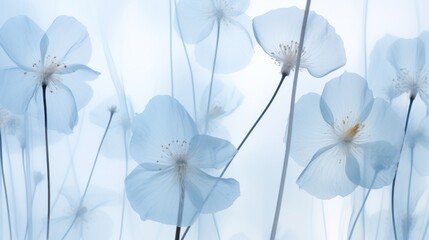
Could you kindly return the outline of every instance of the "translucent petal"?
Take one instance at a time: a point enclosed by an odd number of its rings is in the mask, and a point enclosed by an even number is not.
[[[398,89],[393,86],[393,82],[392,80],[397,78],[396,69],[388,62],[386,57],[388,49],[391,45],[397,38],[387,35],[377,42],[371,53],[370,58],[370,64],[368,70],[368,76],[367,76],[369,87],[373,90],[376,97],[380,97],[385,99],[390,100],[400,95],[401,93]]]
[[[49,39],[49,44],[46,56],[51,58],[55,56],[60,63],[73,64],[87,64],[91,55],[91,45],[88,33],[85,26],[84,26],[73,17],[67,16],[59,16],[54,21],[49,28],[46,33]]]
[[[219,43],[215,71],[219,73],[228,73],[238,71],[248,65],[254,53],[253,46],[253,41],[251,32],[250,19],[246,15],[242,15],[230,20],[229,24],[221,24],[220,28]],[[197,62],[211,71],[215,53],[217,31],[217,27],[214,27],[212,31],[208,37],[196,45],[195,54]]]
[[[132,157],[139,163],[148,162],[156,163],[158,161],[166,165],[172,164],[166,160],[161,158],[162,154],[162,146],[168,145],[174,141],[185,141],[189,143],[193,136],[198,134],[196,126],[192,119],[181,104],[176,100],[169,96],[156,96],[149,101],[143,113],[140,114],[134,119],[133,134],[130,145],[130,152]]]
[[[345,72],[341,76],[330,81],[325,86],[322,95],[322,97],[331,110],[335,121],[338,123],[348,117],[352,120],[360,120],[359,118],[365,107],[373,101],[373,97],[372,92],[368,89],[366,81],[360,76],[354,73]]]
[[[68,134],[72,132],[74,127],[77,123],[78,119],[77,109],[75,101],[73,94],[68,87],[60,82],[56,82],[55,84],[49,85],[46,91],[47,106],[48,120],[48,128],[51,130],[55,130],[61,133]],[[42,89],[38,89],[37,104],[38,109],[39,119],[43,119],[43,114]]]
[[[239,184],[236,180],[232,179],[220,179],[216,177],[213,177],[197,169],[192,169],[189,174],[186,180],[186,194],[188,194],[191,201],[198,209],[202,209],[201,212],[204,213],[211,213],[219,211],[227,208],[233,204],[233,202],[240,196]],[[208,194],[211,192],[210,196],[207,199]],[[206,203],[203,202],[207,198]]]
[[[324,120],[321,115],[319,106],[320,96],[314,93],[310,93],[305,95],[299,99],[295,106],[295,110],[291,146],[291,156],[295,161],[303,166],[307,165],[315,153],[320,149],[336,142],[336,138],[333,134],[331,126],[326,122]]]
[[[83,236],[88,239],[110,239],[113,233],[114,225],[113,221],[109,215],[105,212],[100,210],[95,210],[88,213],[85,219],[86,221],[82,222],[82,226],[84,235]],[[100,229],[104,229],[101,232]]]
[[[12,112],[19,114],[23,114],[27,109],[29,103],[35,92],[38,85],[37,80],[33,78],[38,74],[30,72],[25,72],[19,68],[10,68],[8,69],[0,70],[0,78],[2,79],[0,82],[0,105],[1,105],[7,108]]]
[[[199,42],[208,36],[212,30],[215,24],[216,18],[217,17],[209,15],[214,11],[213,5],[211,0],[180,0],[177,6],[177,17],[180,24],[180,28],[184,41],[188,43],[195,43]]]
[[[429,153],[429,149],[423,146],[423,145],[418,144],[413,148],[414,168],[417,172],[418,173],[423,176],[428,176],[429,174],[429,163],[428,159]]]
[[[356,188],[356,184],[350,181],[346,173],[346,155],[342,149],[337,146],[329,149],[319,155],[309,163],[309,164],[302,172],[297,181],[299,187],[316,197],[322,199],[329,199],[338,195],[345,196],[351,193]]]
[[[424,67],[425,63],[425,52],[426,54],[424,42],[418,38],[413,39],[399,39],[392,43],[387,53],[387,57],[389,61],[395,68],[398,72],[402,69],[406,69],[412,73],[420,71]]]
[[[152,220],[166,224],[175,225],[177,224],[177,218],[178,214],[180,193],[179,188],[179,182],[172,168],[160,171],[149,171],[140,166],[139,166],[134,169],[132,173],[128,175],[125,181],[125,184],[127,196],[129,202],[134,211],[139,214],[142,220]],[[189,198],[189,195],[185,193],[182,222],[181,226],[190,226],[195,219],[193,219],[197,214],[197,210]]]
[[[192,138],[189,149],[188,154],[189,158],[187,163],[197,168],[216,168],[218,169],[224,167],[232,158],[235,155],[236,151],[235,147],[229,142],[222,139],[217,138],[206,135],[197,135]]]
[[[370,113],[367,118],[363,121],[364,127],[361,131],[361,134],[356,137],[356,142],[373,142],[380,141],[387,142],[394,146],[398,148],[401,146],[403,138],[403,131],[400,131],[400,129],[404,129],[400,119],[388,103],[381,99],[375,99]]]
[[[28,71],[32,69],[34,64],[41,64],[40,46],[40,42],[44,34],[42,29],[28,17],[20,15],[12,18],[5,22],[0,30],[0,44],[8,55],[15,63],[19,67]]]

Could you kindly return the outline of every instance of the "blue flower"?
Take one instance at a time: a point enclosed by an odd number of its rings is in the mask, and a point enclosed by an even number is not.
[[[234,155],[236,151],[232,144],[227,141],[205,135],[199,135],[195,124],[181,104],[176,100],[168,96],[155,96],[147,105],[144,111],[135,118],[133,133],[130,145],[130,153],[139,164],[127,178],[125,182],[128,199],[132,207],[140,216],[142,220],[150,219],[161,223],[174,225],[178,224],[178,214],[180,194],[180,190],[184,189],[183,217],[180,226],[190,226],[201,209],[203,213],[213,213],[229,207],[239,195],[239,183],[233,179],[222,179],[208,175],[204,170],[217,169],[223,168]],[[205,203],[204,202],[209,193],[216,183],[218,183]]]
[[[429,104],[429,66],[426,62],[426,58],[429,58],[429,32],[423,32],[418,38],[403,39],[387,36],[380,40],[375,47],[371,56],[371,62],[369,72],[369,83],[376,95],[391,100],[403,94],[408,94],[409,98],[414,99],[418,94],[425,103],[428,108]]]
[[[297,181],[298,185],[311,194],[322,199],[328,199],[338,195],[345,196],[352,192],[359,185],[366,188],[378,188],[389,184],[393,179],[394,171],[399,158],[398,154],[402,141],[401,121],[390,107],[388,103],[380,99],[374,99],[372,92],[368,89],[366,81],[358,75],[346,72],[338,78],[334,79],[327,83],[321,96],[311,93],[304,96],[297,102],[291,150],[291,156],[300,164],[306,166]]]
[[[249,17],[244,13],[247,9],[249,4],[249,0],[180,0],[177,6],[177,17],[184,42],[196,44],[195,54],[198,62],[205,68],[211,69],[215,53],[216,35],[219,34],[219,44],[217,56],[216,69],[217,72],[227,73],[236,71],[242,68],[248,64],[254,53],[253,48],[253,40],[251,32],[251,22]],[[217,32],[217,24],[219,24],[220,33]]]
[[[100,74],[84,65],[90,60],[91,48],[89,37],[85,27],[72,17],[64,16],[57,17],[45,33],[42,29],[29,18],[25,16],[17,16],[6,21],[0,30],[0,45],[11,60],[10,67],[0,68],[0,104],[12,111],[19,114],[25,113],[31,100],[35,99],[41,102],[42,84],[47,86],[47,92],[49,128],[66,133],[70,133],[77,122],[77,110],[87,103],[92,93],[89,87],[84,81],[94,79]],[[82,95],[82,98],[75,100],[74,94]]]
[[[407,148],[403,155],[405,158],[410,159],[411,153],[413,158],[413,166],[416,171],[420,174],[424,176],[429,175],[429,163],[427,157],[429,154],[429,117],[424,117],[420,122],[417,127],[410,125],[410,128],[406,135],[406,144]]]
[[[277,63],[281,65],[281,73],[287,75],[294,69],[296,63],[297,57],[300,34],[304,11],[295,7],[272,10],[263,15],[253,18],[253,27],[256,39],[265,52],[273,58]],[[301,68],[307,69],[310,74],[315,77],[321,77],[345,65],[346,61],[345,52],[341,38],[336,33],[334,28],[322,17],[313,12],[309,13],[303,48],[303,52],[301,60]]]

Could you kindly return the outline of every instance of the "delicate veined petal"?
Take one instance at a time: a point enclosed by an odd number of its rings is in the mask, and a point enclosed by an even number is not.
[[[354,73],[345,72],[341,76],[330,81],[326,84],[322,94],[322,98],[331,110],[337,124],[341,121],[347,121],[348,119],[351,121],[362,121],[365,119],[360,119],[360,116],[365,107],[373,101],[373,97],[372,93],[368,88],[365,79]]]
[[[213,7],[212,0],[180,0],[177,6],[177,13],[184,41],[190,43],[196,43],[202,40],[208,36],[212,30],[215,24],[216,18],[211,15],[215,13],[211,13],[210,11]]]
[[[164,161],[170,162],[170,160],[162,159],[163,155],[162,150],[170,144],[177,145],[176,143],[181,144],[185,142],[189,143],[193,136],[195,136],[198,132],[196,126],[192,119],[180,103],[176,100],[168,96],[156,96],[150,100],[145,109],[144,112],[136,116],[134,123],[133,134],[130,145],[130,151],[135,160],[140,163],[149,162],[156,163],[158,162],[168,164]]]
[[[400,71],[404,69],[408,70],[412,74],[421,70],[425,64],[425,46],[422,40],[417,38],[413,39],[399,39],[392,43],[387,53],[387,57],[390,63],[394,66],[397,71]]]
[[[154,220],[165,224],[176,225],[177,221],[180,194],[179,189],[179,181],[177,181],[174,169],[169,169],[161,171],[150,171],[138,165],[133,171],[125,180],[125,184],[127,196],[132,208],[139,214],[142,220]],[[190,200],[189,195],[185,193],[182,223],[180,226],[188,226],[192,224],[194,215],[196,215],[198,210]]]
[[[331,144],[335,143],[335,139],[333,139],[334,133],[330,128],[329,124],[325,122],[320,113],[319,106],[320,96],[314,93],[310,93],[305,95],[299,99],[295,106],[294,123],[293,127],[291,147],[291,156],[296,162],[303,166],[307,165],[315,153],[320,149]]]
[[[216,177],[213,177],[197,169],[192,169],[186,181],[185,185],[187,190],[185,194],[188,194],[190,199],[197,209],[201,209],[201,213],[210,213],[219,211],[227,208],[233,204],[233,202],[240,196],[239,184],[236,180],[232,179],[220,179]],[[207,197],[212,188],[213,188],[212,192],[209,198],[206,201],[206,197]]]
[[[236,151],[235,147],[229,142],[221,139],[205,135],[196,135],[191,139],[188,155],[189,156],[188,163],[190,165],[197,168],[214,168],[218,169],[224,167],[232,158],[235,155]]]
[[[46,33],[49,40],[49,44],[47,50],[47,56],[54,57],[61,63],[71,64],[69,63],[78,64],[87,64],[91,55],[91,45],[88,33],[85,27],[73,17],[65,16],[59,16],[54,21],[49,28]]]
[[[300,188],[321,199],[329,199],[338,195],[345,196],[351,193],[356,188],[357,184],[353,183],[348,177],[346,173],[346,157],[339,147],[333,147],[323,152],[310,162],[298,178],[297,183]]]
[[[221,73],[228,73],[236,71],[248,65],[254,53],[253,45],[252,30],[250,24],[250,20],[248,16],[243,15],[238,17],[233,21],[227,25],[221,25],[220,30],[218,52],[217,50],[216,72]],[[211,70],[213,63],[215,51],[217,29],[215,26],[207,38],[200,42],[195,49],[196,60],[204,67]]]
[[[48,128],[59,132],[68,134],[72,132],[74,127],[77,123],[78,119],[77,109],[75,101],[73,94],[68,87],[58,81],[56,84],[47,88],[46,93],[47,106],[48,120]],[[42,96],[42,91],[41,88],[38,92],[37,100],[39,119],[43,119]]]
[[[253,23],[253,27],[257,41],[268,55],[272,57],[282,65],[282,73],[289,74],[290,70],[294,69],[296,60],[300,33],[304,11],[292,6],[291,8],[277,9],[260,16],[254,18]],[[346,60],[345,53],[342,41],[335,31],[324,18],[313,12],[310,12],[307,25],[306,34],[301,62],[301,67],[307,69],[312,76],[321,77],[339,68],[345,64]]]
[[[34,64],[40,64],[41,57],[40,52],[40,42],[44,34],[43,30],[29,18],[25,16],[17,16],[6,21],[0,30],[0,44],[12,61],[18,66],[26,71],[32,70]]]
[[[1,105],[7,108],[11,111],[18,114],[23,114],[27,109],[29,103],[31,99],[35,93],[38,83],[34,80],[32,75],[25,72],[20,68],[11,68],[9,69],[0,70],[0,105]]]

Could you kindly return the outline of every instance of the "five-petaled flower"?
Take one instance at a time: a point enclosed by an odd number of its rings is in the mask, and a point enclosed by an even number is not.
[[[281,73],[284,75],[289,75],[291,70],[295,68],[297,58],[301,27],[304,15],[304,11],[295,7],[272,10],[263,15],[253,18],[253,27],[256,39],[265,52],[281,65]],[[321,77],[343,66],[346,62],[345,52],[341,38],[336,33],[334,28],[322,17],[313,12],[309,12],[303,47],[303,51],[301,61],[301,68],[307,69],[310,74],[315,77]]]
[[[125,182],[128,199],[132,207],[140,216],[142,220],[148,219],[171,225],[188,226],[195,220],[199,213],[211,213],[222,210],[230,206],[239,195],[239,183],[233,179],[224,179],[211,176],[202,170],[218,169],[223,167],[230,161],[236,150],[232,144],[225,140],[205,135],[199,135],[196,125],[184,108],[177,100],[168,96],[155,96],[147,105],[143,113],[139,114],[135,119],[132,139],[130,145],[131,155],[139,164],[127,178]],[[183,200],[183,213],[181,221],[178,220],[178,212],[182,189],[184,193]]]
[[[29,18],[25,16],[17,16],[6,21],[0,30],[0,45],[11,60],[6,67],[0,68],[0,104],[12,111],[20,114],[26,112],[32,99],[41,99],[42,86],[46,86],[47,92],[49,128],[66,133],[70,133],[77,122],[77,110],[85,105],[91,94],[90,88],[84,81],[94,79],[100,74],[86,66],[91,54],[91,47],[87,29],[73,17],[63,16],[57,17],[46,32]],[[77,94],[82,99],[75,99],[73,94]]]
[[[390,107],[388,103],[381,99],[374,99],[372,93],[368,88],[365,80],[357,74],[346,73],[328,82],[323,91],[322,96],[312,93],[303,96],[297,103],[291,147],[291,156],[300,164],[306,166],[297,181],[298,185],[314,196],[323,199],[328,199],[338,195],[345,196],[352,192],[359,185],[366,188],[378,188],[389,184],[393,179],[395,168],[399,158],[398,153],[402,142],[403,136],[401,121]]]

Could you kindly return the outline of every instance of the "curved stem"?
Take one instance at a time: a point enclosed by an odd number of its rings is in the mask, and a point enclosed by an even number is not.
[[[170,79],[171,91],[171,95],[174,99],[174,82],[173,59],[173,48],[172,29],[172,1],[174,0],[169,0],[169,48],[170,66]]]
[[[392,184],[391,199],[391,207],[392,217],[392,221],[394,236],[395,240],[397,240],[398,239],[397,234],[396,224],[395,211],[395,202],[394,198],[395,194],[395,188],[396,184],[397,170],[399,165],[399,161],[397,164],[397,168],[396,168]],[[401,156],[403,147],[405,143],[405,136],[407,132],[410,115],[413,103],[415,99],[415,97],[410,97],[410,100],[407,112],[405,124],[404,129],[404,136],[401,148],[399,154],[399,156]]]
[[[351,228],[348,238],[348,240],[350,240],[352,236],[358,220],[360,216],[363,211],[365,205],[371,191],[374,184],[375,180],[377,176],[377,174],[375,174],[373,178],[367,193],[365,196],[365,197],[360,209],[359,210]]]
[[[4,191],[5,195],[5,200],[7,211],[8,224],[9,236],[11,240],[13,240],[12,239],[11,218],[10,213],[9,201],[7,188],[5,176],[4,165],[2,150],[2,139],[1,130],[0,133],[0,161],[3,186]]]
[[[305,33],[311,2],[311,0],[307,0],[301,30],[297,58],[294,75],[290,105],[289,118],[289,122],[287,130],[286,148],[285,151],[284,160],[281,178],[278,197],[276,207],[270,238],[271,240],[275,239],[277,228],[283,196],[287,170],[290,151],[293,122],[296,93],[298,78],[300,66],[303,49],[303,44],[305,37]]]
[[[414,148],[413,149],[413,146],[410,150],[410,167],[408,183],[407,194],[407,200],[406,213],[407,225],[408,227],[411,222],[410,207],[411,187],[412,180],[413,166]]]
[[[192,92],[193,104],[194,116],[194,120],[197,121],[197,117],[196,98],[195,87],[193,69],[192,71],[192,67],[189,56],[188,51],[183,38],[183,32],[182,34],[181,24],[179,20],[179,13],[177,10],[177,3],[178,2],[174,1],[175,13],[179,33],[182,45],[186,58],[187,64],[189,69],[191,82]]]
[[[110,116],[105,130],[96,154],[88,180],[78,206],[77,211],[78,213],[82,205],[85,198],[91,181],[95,168],[96,164],[97,164],[100,151],[103,144],[109,128],[112,120],[112,118],[115,113],[116,112],[112,110],[111,112],[110,110]],[[77,213],[76,213],[72,222],[67,230],[61,239],[65,238],[72,228],[77,219],[78,215]]]
[[[217,28],[216,39],[214,56],[212,68],[210,81],[209,92],[207,108],[205,118],[205,128],[204,132],[207,133],[208,129],[208,125],[209,117],[208,119],[210,109],[211,101],[212,90],[213,86],[215,70],[216,66],[218,50],[220,34],[220,28],[221,24],[219,18],[216,23],[217,23]]]
[[[270,107],[272,103],[277,95],[287,75],[283,74],[276,89],[275,90],[271,98],[266,106],[262,112],[254,123],[241,142],[237,148],[236,152],[231,159],[224,168],[219,176],[219,179],[222,178],[228,168],[248,138],[256,127],[267,111]],[[204,205],[210,195],[213,191],[216,186],[218,181],[217,181],[215,185],[212,188],[204,201],[203,205]],[[182,237],[182,240],[184,240],[190,228],[190,226],[188,226],[184,233]]]
[[[46,160],[47,176],[47,224],[46,235],[46,239],[49,240],[50,217],[51,196],[50,185],[50,176],[49,155],[48,134],[47,106],[46,95],[47,86],[44,82],[42,85],[43,104],[44,114],[44,125],[45,145]]]
[[[123,229],[124,222],[125,204],[126,192],[124,186],[122,195],[121,212],[121,217],[120,228],[119,239],[122,239]],[[129,159],[127,148],[127,140],[126,136],[127,136],[125,127],[123,132],[124,134],[123,138],[124,142],[125,158],[125,178],[128,174],[128,157]]]

